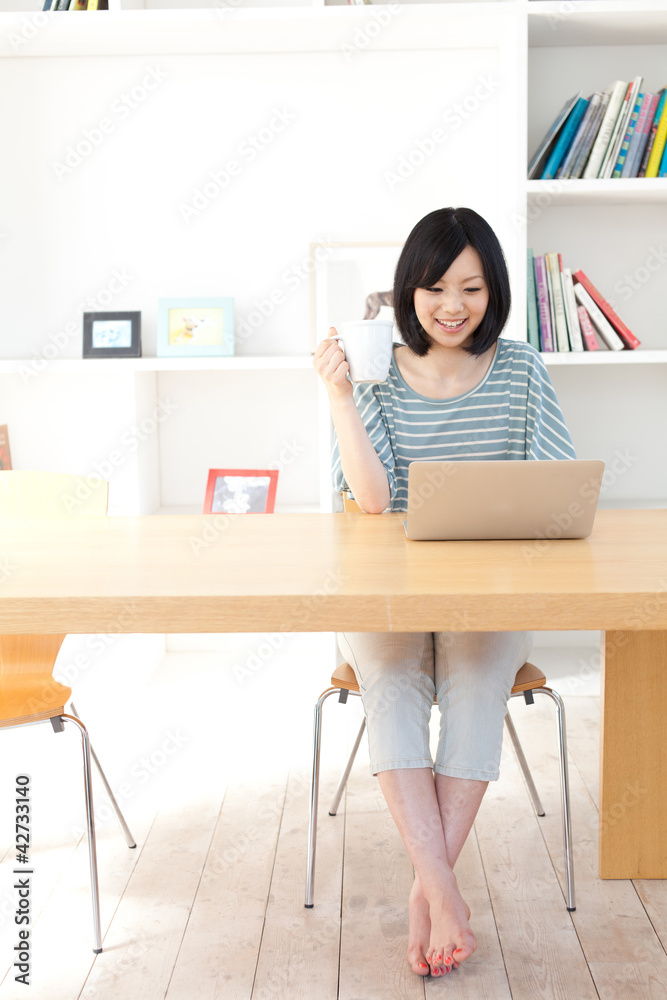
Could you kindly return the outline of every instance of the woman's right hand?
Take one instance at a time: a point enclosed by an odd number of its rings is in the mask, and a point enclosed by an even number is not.
[[[313,364],[318,374],[322,379],[330,396],[337,398],[353,397],[353,385],[347,378],[349,366],[337,340],[331,339],[337,332],[335,328],[331,327],[327,338],[320,342],[314,354]]]

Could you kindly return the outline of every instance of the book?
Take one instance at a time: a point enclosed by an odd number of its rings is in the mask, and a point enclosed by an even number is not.
[[[649,93],[644,96],[636,123],[635,128],[621,176],[622,178],[635,177],[637,172],[654,113],[657,106],[657,96]]]
[[[630,98],[632,84],[628,84],[615,121],[613,125],[613,129],[601,164],[598,171],[598,178],[602,179],[606,177],[606,173],[610,158],[615,148],[621,127],[624,120],[625,114]]]
[[[658,103],[651,127],[648,140],[637,176],[641,177],[645,176],[646,170],[653,147],[660,118],[664,109],[665,101],[667,95],[667,91],[664,87],[658,94]]]
[[[628,86],[627,82],[618,80],[610,87],[610,98],[583,174],[583,179],[592,179],[597,178],[615,126]]]
[[[639,93],[636,98],[635,104],[627,124],[625,134],[619,150],[615,166],[611,176],[614,178],[620,178],[622,174],[633,137],[640,112],[642,108],[644,100],[644,93]]]
[[[544,255],[549,273],[552,297],[557,349],[561,351],[570,351],[567,323],[565,315],[565,305],[562,292],[559,253],[551,252]]]
[[[534,259],[538,309],[538,318],[540,330],[540,343],[542,351],[553,351],[554,347],[550,315],[545,260],[543,255],[536,255]]]
[[[574,295],[572,273],[570,268],[563,268],[561,263],[561,278],[570,345],[572,351],[583,351],[584,347],[578,314],[576,300]]]
[[[573,273],[573,280],[582,284],[588,293],[605,316],[625,345],[630,349],[634,349],[640,346],[640,342],[628,328],[582,270],[579,270]]]
[[[579,303],[585,307],[589,315],[591,322],[604,341],[611,350],[622,350],[624,346],[623,342],[591,297],[583,284],[577,282],[574,286],[574,293]]]
[[[12,469],[11,458],[7,425],[0,425],[0,470],[4,471]]]
[[[555,312],[551,271],[548,261],[547,254],[544,255],[545,267],[545,274],[547,293],[547,299],[549,311],[553,350],[557,352],[558,348],[557,334],[555,318]]]
[[[554,179],[561,163],[565,157],[579,125],[588,106],[588,101],[580,97],[566,120],[542,174],[542,179]]]
[[[636,77],[634,81],[628,85],[612,134],[609,145],[598,175],[599,178],[610,178],[617,160],[618,154],[626,132],[628,122],[634,106],[636,97],[642,82],[643,77]]]
[[[533,250],[528,247],[527,254],[527,331],[528,341],[536,350],[540,351],[539,321],[538,318],[536,288]]]
[[[600,104],[595,109],[579,153],[576,158],[572,169],[571,176],[574,180],[581,177],[585,169],[600,127],[608,106],[611,95],[610,91],[602,92]]]
[[[663,101],[663,106],[657,126],[653,148],[646,169],[645,175],[647,178],[652,177],[657,177],[667,138],[667,114],[665,110],[665,106]]]
[[[577,313],[580,324],[583,339],[584,349],[588,351],[599,350],[600,346],[596,337],[594,329],[589,316],[584,306],[577,306]]]
[[[87,10],[87,4],[88,0],[71,0],[70,9],[71,11],[78,10]]]
[[[539,145],[537,150],[528,166],[528,179],[535,179],[540,178],[552,149],[567,118],[581,96],[581,90],[576,95],[566,101]]]
[[[667,145],[665,145],[662,158],[659,169],[658,174],[659,177],[663,177],[667,176]]]
[[[600,92],[595,92],[588,100],[587,107],[568,150],[566,157],[559,168],[556,177],[565,179],[569,178],[574,164],[585,140],[590,124],[601,101],[602,96]]]

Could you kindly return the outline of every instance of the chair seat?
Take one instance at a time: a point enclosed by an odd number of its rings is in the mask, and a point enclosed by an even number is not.
[[[0,679],[0,728],[19,725],[30,722],[44,720],[64,714],[64,707],[71,695],[71,689],[42,674],[32,677],[28,674],[13,675],[5,673]]]
[[[517,673],[512,690],[512,694],[518,693],[546,685],[546,678],[539,668],[530,662],[526,662]],[[331,680],[332,686],[359,693],[359,686],[352,667],[349,663],[345,662],[338,666],[332,674]]]

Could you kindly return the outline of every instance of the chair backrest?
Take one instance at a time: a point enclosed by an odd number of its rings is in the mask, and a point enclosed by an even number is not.
[[[108,483],[101,479],[76,475],[22,470],[0,471],[0,518],[30,518],[57,519],[80,516],[102,516],[106,514],[108,502]]]
[[[342,492],[343,502],[343,508],[345,513],[363,513],[362,509],[357,503],[347,492]]]
[[[105,480],[76,475],[18,470],[0,471],[0,519],[36,518],[57,519],[81,516],[105,516],[108,504],[108,484]],[[22,674],[51,674],[59,651],[65,638],[65,634],[34,635],[13,635],[0,635],[0,678]]]

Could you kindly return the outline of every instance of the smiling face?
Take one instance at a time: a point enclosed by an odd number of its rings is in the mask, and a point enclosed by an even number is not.
[[[483,320],[489,301],[489,292],[484,276],[482,261],[476,250],[469,246],[462,251],[436,285],[426,288],[417,288],[414,293],[414,307],[419,322],[433,343],[449,348],[468,346],[472,343],[472,335]]]

